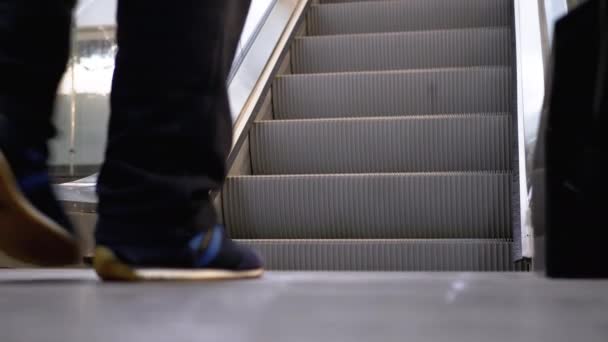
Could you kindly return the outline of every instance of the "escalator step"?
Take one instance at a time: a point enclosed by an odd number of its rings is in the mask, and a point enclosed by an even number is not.
[[[506,27],[398,33],[305,37],[296,39],[292,47],[292,62],[294,73],[315,73],[380,70],[415,69],[451,67],[467,67],[487,65],[511,65],[511,30]]]
[[[512,271],[521,270],[521,267],[513,263],[512,254],[513,243],[508,240],[245,240],[240,241],[259,250],[270,270],[361,271]]]
[[[270,176],[246,176],[228,177],[223,194],[225,214],[224,219],[233,237],[251,239],[335,239],[350,238],[354,239],[437,238],[511,238],[510,213],[511,174],[507,172],[477,172],[473,173],[361,174]]]
[[[510,67],[475,67],[471,68],[462,68],[402,71],[385,71],[299,75],[289,75],[278,77],[273,84],[274,114],[276,119],[293,119],[415,115],[431,114],[462,113],[511,112],[511,84],[512,76]]]
[[[408,1],[406,0],[320,0],[318,1],[320,4],[324,4],[343,3],[362,2],[371,2],[376,1],[380,2],[393,1]]]
[[[325,35],[382,32],[395,32],[480,27],[497,26],[510,26],[513,15],[513,0],[410,0],[406,1],[376,1],[312,5],[307,18],[307,25],[310,35]]]
[[[262,175],[285,174],[404,172],[473,171],[511,170],[512,122],[510,114],[458,114],[460,115],[445,115],[351,119],[331,119],[264,121],[256,123],[251,132],[250,138],[253,173]]]

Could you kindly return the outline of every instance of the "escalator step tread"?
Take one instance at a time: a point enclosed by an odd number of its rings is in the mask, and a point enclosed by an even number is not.
[[[263,121],[255,124],[250,135],[252,165],[254,174],[307,174],[397,172],[474,171],[511,170],[512,120],[510,113],[489,113],[485,114],[468,114],[348,119],[326,119]]]
[[[392,116],[430,114],[460,113],[511,112],[511,88],[512,78],[511,67],[503,66],[414,70],[359,72],[296,75],[287,75],[276,78],[273,87],[273,97],[274,115],[276,119],[295,119],[343,117]]]
[[[292,64],[294,73],[319,73],[357,71],[414,69],[422,69],[452,67],[463,67],[503,65],[512,65],[511,29],[504,27],[454,30],[431,31],[400,33],[390,33],[351,35],[302,37],[295,40],[292,46]]]
[[[510,26],[513,15],[513,0],[409,0],[407,1],[382,1],[346,2],[312,5],[307,18],[308,31],[310,35],[324,35],[354,33],[389,32],[445,29],[497,26]]]
[[[241,242],[259,250],[270,270],[361,271],[515,271],[522,270],[521,266],[514,264],[512,257],[513,243],[509,240],[462,240],[453,239],[449,240],[242,240]]]
[[[402,173],[264,176],[244,176],[228,177],[224,189],[223,196],[226,224],[234,238],[282,238],[299,239],[372,238],[511,238],[510,213],[511,173],[507,172],[463,172],[459,173]]]

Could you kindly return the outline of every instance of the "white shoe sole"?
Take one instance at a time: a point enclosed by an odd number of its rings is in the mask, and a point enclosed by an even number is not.
[[[133,268],[119,260],[110,249],[103,247],[97,247],[95,252],[94,263],[94,267],[98,275],[102,280],[111,281],[215,281],[226,280],[249,279],[258,278],[262,276],[265,271],[261,268],[252,270],[240,271],[236,271],[209,269],[149,269]]]

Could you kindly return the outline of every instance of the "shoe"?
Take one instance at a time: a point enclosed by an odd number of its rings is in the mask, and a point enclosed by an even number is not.
[[[37,150],[22,150],[18,152],[14,150],[0,149],[0,250],[13,259],[28,264],[39,266],[60,266],[77,264],[82,260],[77,241],[74,237],[72,225],[61,207],[54,194],[46,166],[46,154]]]
[[[185,246],[181,248],[153,247],[98,246],[96,249],[93,264],[98,276],[102,279],[108,281],[146,281],[177,280],[200,281],[257,278],[262,276],[264,271],[261,260],[256,253],[247,247],[237,244],[227,236],[223,227],[219,225],[207,232],[198,234]]]

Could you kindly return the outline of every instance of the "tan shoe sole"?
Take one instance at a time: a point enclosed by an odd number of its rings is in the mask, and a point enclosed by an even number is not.
[[[103,247],[97,247],[95,251],[94,263],[93,263],[95,270],[100,278],[107,281],[215,281],[226,280],[249,279],[258,278],[262,276],[264,272],[262,268],[253,270],[241,271],[216,270],[212,269],[173,269],[133,268],[119,260],[110,249]]]
[[[0,152],[0,249],[8,256],[21,262],[38,266],[60,266],[78,264],[81,260],[81,256],[77,242],[71,235],[51,219],[31,205],[21,192],[9,165],[2,152]]]

